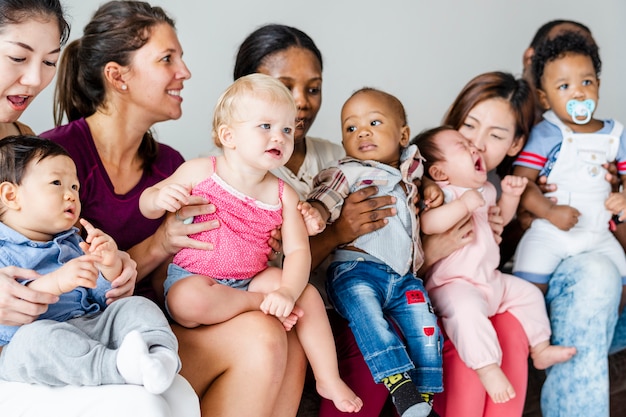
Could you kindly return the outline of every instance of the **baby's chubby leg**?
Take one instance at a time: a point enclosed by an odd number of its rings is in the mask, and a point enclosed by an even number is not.
[[[248,311],[258,311],[263,298],[261,294],[245,291],[220,284],[212,278],[200,275],[191,275],[177,281],[171,286],[167,295],[167,304],[169,312],[174,320],[179,324],[188,328],[193,328],[202,325],[209,325],[223,322]]]
[[[322,397],[332,401],[337,409],[343,412],[358,412],[364,403],[345,383],[340,377],[338,369],[337,355],[331,328],[328,320],[323,301],[318,291],[309,283],[296,303],[304,312],[296,327],[299,339],[309,361],[315,377],[317,390]]]
[[[288,332],[294,324],[300,342],[310,363],[315,376],[318,393],[323,397],[332,401],[341,412],[358,412],[362,406],[362,401],[341,379],[339,375],[336,350],[332,333],[323,301],[318,291],[308,283],[298,299],[291,315],[285,318],[279,318]],[[270,267],[259,274],[253,279],[249,287],[249,291],[268,293],[277,289],[281,283],[281,269]],[[293,323],[291,327],[287,325]]]
[[[282,276],[282,269],[275,267],[268,267],[263,271],[256,275],[250,283],[248,290],[249,292],[256,293],[267,294],[279,288],[281,284]],[[285,317],[280,317],[276,316],[278,320],[282,323],[286,331],[290,331],[295,326],[299,319],[303,314],[302,309],[296,305],[293,309],[290,314]]]

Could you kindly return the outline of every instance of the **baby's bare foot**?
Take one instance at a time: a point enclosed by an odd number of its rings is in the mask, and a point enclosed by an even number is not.
[[[324,398],[331,400],[339,411],[349,413],[359,412],[363,405],[362,401],[340,378],[322,382],[318,380],[316,385],[318,393]]]
[[[492,364],[476,370],[480,380],[490,397],[494,403],[503,403],[510,400],[516,396],[515,390],[501,369],[497,364]]]
[[[277,315],[278,320],[282,323],[286,331],[290,331],[296,324],[299,318],[303,316],[304,312],[301,307],[295,305],[291,313],[286,317],[278,317]]]
[[[285,317],[276,317],[280,320],[284,327],[286,331],[290,331],[296,324],[299,318],[300,317],[292,312],[289,316]]]
[[[567,347],[547,344],[547,345],[538,346],[531,349],[531,358],[532,358],[534,367],[539,370],[546,369],[557,363],[565,362],[573,357],[576,353],[576,347]]]

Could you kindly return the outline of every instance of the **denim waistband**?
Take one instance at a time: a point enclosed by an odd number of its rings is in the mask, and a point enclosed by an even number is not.
[[[350,250],[338,249],[332,254],[331,262],[337,262],[360,261],[367,261],[381,264],[385,264],[384,262],[377,258],[367,253]]]

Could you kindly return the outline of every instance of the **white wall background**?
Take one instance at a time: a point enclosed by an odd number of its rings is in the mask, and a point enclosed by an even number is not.
[[[210,137],[210,116],[217,98],[230,82],[237,48],[250,31],[265,23],[281,23],[297,27],[310,35],[322,52],[324,60],[323,106],[309,134],[339,141],[339,109],[351,92],[365,85],[380,88],[397,96],[405,105],[413,133],[438,124],[447,108],[463,85],[474,76],[485,71],[502,70],[520,75],[522,54],[538,27],[548,20],[560,18],[577,20],[590,27],[599,46],[603,65],[598,117],[612,117],[626,124],[626,2],[622,0],[387,0],[152,0],[151,4],[162,6],[176,20],[178,32],[192,76],[185,86],[182,118],[158,124],[155,129],[159,140],[175,147],[187,158],[208,153],[213,147]],[[49,87],[30,107],[21,119],[39,133],[53,127],[52,110],[53,87]],[[85,25],[102,0],[64,0],[72,25],[71,39],[79,37]]]

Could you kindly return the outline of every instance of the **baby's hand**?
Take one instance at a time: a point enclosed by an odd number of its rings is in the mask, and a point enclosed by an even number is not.
[[[55,280],[59,291],[57,294],[61,294],[69,292],[78,287],[95,288],[99,273],[96,265],[101,259],[98,255],[88,254],[73,259],[67,262],[56,270],[38,279],[51,279]]]
[[[160,189],[154,202],[155,206],[160,210],[163,210],[171,212],[175,212],[189,203],[190,189],[180,184],[169,184]]]
[[[96,228],[85,219],[79,219],[84,228],[87,233],[86,241],[79,244],[85,253],[94,254],[100,256],[101,258],[100,264],[104,266],[113,266],[117,260],[118,256],[118,249],[114,240],[108,235]]]
[[[282,288],[276,290],[265,295],[264,299],[260,306],[260,310],[266,314],[272,315],[280,318],[284,318],[288,317],[294,308],[295,304],[295,300],[287,291]]]
[[[580,213],[577,209],[567,205],[555,205],[550,208],[546,217],[546,219],[558,228],[565,231],[569,230],[577,224]]]
[[[460,199],[465,205],[467,209],[470,213],[474,212],[476,209],[484,205],[485,201],[481,193],[476,190],[471,189],[466,191],[461,195]]]
[[[605,202],[605,206],[607,210],[611,212],[612,214],[619,215],[619,220],[622,221],[626,218],[626,196],[619,192],[615,193],[611,193]]]
[[[308,235],[313,236],[318,234],[322,232],[325,228],[326,224],[321,215],[318,209],[314,207],[309,203],[300,201],[298,204],[298,209],[303,217],[306,225]]]
[[[501,184],[502,194],[509,194],[515,196],[521,196],[524,191],[528,181],[526,177],[507,175],[502,179]]]
[[[435,183],[430,183],[425,186],[423,190],[424,200],[424,204],[425,210],[438,207],[442,205],[444,201],[444,196],[443,192],[439,186]]]

